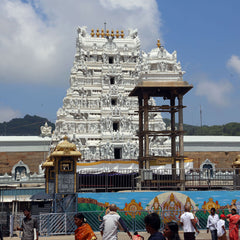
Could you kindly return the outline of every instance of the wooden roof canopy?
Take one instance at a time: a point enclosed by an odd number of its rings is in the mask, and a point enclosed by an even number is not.
[[[148,93],[149,96],[156,97],[164,97],[169,99],[173,96],[177,97],[179,95],[184,95],[190,90],[194,87],[187,82],[185,81],[171,81],[167,82],[151,81],[142,81],[133,89],[129,95],[130,96],[138,96],[143,98],[143,93]]]

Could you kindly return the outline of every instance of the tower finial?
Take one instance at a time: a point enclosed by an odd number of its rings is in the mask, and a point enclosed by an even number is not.
[[[94,34],[94,29],[92,29],[91,32],[91,36],[94,37],[95,33]]]
[[[120,33],[121,38],[124,38],[124,32],[125,31],[121,30],[121,35]]]
[[[106,24],[107,24],[105,20],[104,25],[104,31],[106,34]]]
[[[158,48],[160,48],[161,44],[159,39],[158,38],[157,43]]]

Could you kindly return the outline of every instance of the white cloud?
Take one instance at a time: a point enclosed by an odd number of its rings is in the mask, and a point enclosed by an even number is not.
[[[228,59],[227,66],[229,67],[235,71],[235,72],[239,74],[240,77],[240,58],[238,56],[234,55],[233,54],[229,60]]]
[[[210,81],[206,79],[202,79],[198,84],[196,87],[196,95],[206,97],[209,103],[213,105],[220,106],[220,107],[229,105],[230,103],[230,98],[229,100],[230,94],[233,88],[231,83],[227,81],[223,81],[217,82]]]
[[[161,19],[157,4],[155,0],[141,0],[137,1],[133,0],[121,0],[117,1],[111,0],[87,1],[71,0],[29,0],[28,3],[24,3],[20,0],[0,0],[0,7],[0,82],[8,82],[62,84],[68,82],[71,67],[73,63],[75,51],[75,41],[77,34],[77,26],[88,26],[88,32],[92,28],[103,28],[106,20],[107,28],[117,30],[124,30],[127,35],[127,28],[138,28],[143,49],[149,49],[156,46],[156,41],[161,35],[160,29],[161,25]]]
[[[154,4],[154,1],[150,0],[148,2],[144,0],[137,0],[139,1],[131,0],[117,0],[119,1],[111,0],[100,0],[100,3],[106,8],[113,8],[117,9],[122,8],[128,10],[135,10],[137,8],[148,8],[150,7],[149,2],[151,2],[151,4]]]
[[[21,113],[17,110],[15,110],[9,107],[4,106],[0,106],[0,122],[8,121],[12,119],[17,117],[21,117]]]
[[[57,39],[54,38],[52,30],[38,17],[33,9],[29,4],[25,4],[19,1],[9,1],[4,0],[0,2],[0,52],[1,56],[0,61],[0,81],[11,82],[47,82],[49,81],[48,77],[52,77],[51,71],[55,64],[56,66],[57,48]]]

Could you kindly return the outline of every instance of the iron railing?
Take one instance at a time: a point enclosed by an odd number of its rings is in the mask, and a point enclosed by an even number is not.
[[[39,230],[40,236],[61,235],[73,234],[76,228],[74,221],[74,217],[75,213],[51,213],[47,214],[41,214],[37,216],[32,217],[37,218],[39,226]],[[152,212],[156,212],[160,216],[161,220],[161,231],[164,227],[167,222],[173,221],[177,222],[180,227],[180,217],[184,210],[175,210],[163,211],[159,209],[154,211],[141,210],[133,212],[129,211],[119,211],[118,213],[126,224],[130,232],[136,232],[134,231],[143,232],[147,230],[145,230],[144,217]],[[105,209],[104,211],[88,211],[82,212],[95,233],[98,232],[103,217],[105,213]],[[201,230],[206,229],[207,221],[210,211],[199,209],[201,210],[195,210],[194,214],[198,229]],[[11,236],[13,236],[13,229],[20,225],[24,216],[22,215],[16,215],[10,217],[11,221],[10,223],[11,227]],[[228,209],[220,210],[216,210],[219,215],[223,213],[228,215],[229,211]],[[228,221],[226,221],[226,229],[228,229]]]
[[[233,169],[218,169],[214,170],[210,169],[164,169],[142,170],[114,170],[80,170],[78,173],[78,185],[77,190],[78,192],[89,191],[103,192],[123,190],[170,190],[168,189],[177,190],[187,190],[198,189],[209,190],[213,189],[224,190],[235,190],[240,188],[240,175]]]

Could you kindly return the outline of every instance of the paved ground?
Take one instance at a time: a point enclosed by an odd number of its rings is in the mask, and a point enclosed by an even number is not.
[[[74,240],[74,235],[58,235],[54,236],[47,236],[49,237],[44,236],[39,238],[39,240]],[[195,238],[198,240],[211,240],[210,232],[208,235],[205,230],[201,230],[199,235]],[[127,234],[123,232],[120,232],[118,235],[118,239],[121,240],[129,240],[129,238]],[[140,234],[145,238],[143,239],[147,240],[149,236],[149,234],[145,232],[142,232],[138,234]],[[13,238],[8,237],[4,237],[4,240],[18,240],[21,238],[17,237],[11,237]],[[103,239],[102,238],[99,232],[96,232],[97,237],[99,240]],[[181,230],[180,235],[181,240],[183,240],[183,234]]]

